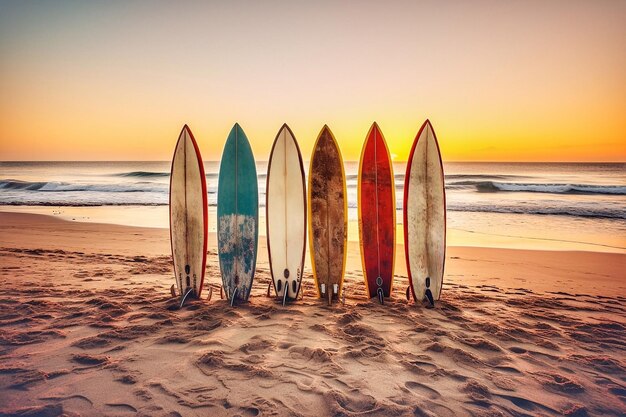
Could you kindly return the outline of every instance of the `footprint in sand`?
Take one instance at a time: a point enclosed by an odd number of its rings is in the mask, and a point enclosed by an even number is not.
[[[38,399],[46,401],[53,401],[62,403],[66,407],[76,409],[90,409],[93,407],[93,403],[88,397],[81,395],[72,395],[64,397],[57,396],[41,397]],[[40,415],[38,414],[32,414],[35,415]]]
[[[433,400],[441,398],[441,394],[438,391],[418,382],[412,381],[408,381],[405,383],[405,387],[412,392],[417,394],[420,396],[425,396],[428,398]]]
[[[133,414],[137,413],[137,409],[134,407],[128,404],[123,404],[107,403],[106,406],[117,415],[119,413],[120,413],[127,414],[125,413]]]
[[[495,394],[496,396],[507,400],[514,404],[514,405],[527,411],[533,411],[542,410],[551,412],[556,414],[556,410],[544,405],[522,397],[500,394]]]
[[[105,356],[101,356],[84,354],[73,354],[71,360],[75,363],[89,367],[94,367],[104,365],[110,363],[109,358]]]
[[[522,374],[522,372],[517,369],[513,367],[507,366],[497,366],[493,369],[495,369],[499,371],[507,373]]]

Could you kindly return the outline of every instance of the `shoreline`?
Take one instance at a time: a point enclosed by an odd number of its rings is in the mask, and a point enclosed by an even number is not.
[[[580,240],[580,235],[570,231],[563,237],[555,233],[539,235],[537,220],[533,215],[498,213],[482,213],[483,219],[469,229],[466,220],[460,221],[454,220],[460,217],[475,217],[478,213],[466,212],[449,212],[447,235],[449,247],[459,246],[483,248],[558,251],[576,251],[626,254],[626,239],[619,239],[621,231],[619,223],[612,223],[606,219],[600,230],[589,231],[592,225],[588,225],[584,235],[589,241]],[[70,221],[168,229],[168,206],[14,206],[0,205],[0,212],[28,213],[46,215]],[[348,231],[348,241],[358,243],[358,221],[349,219]],[[553,216],[551,230],[563,231],[559,222],[565,222],[569,225],[570,219]],[[403,242],[403,227],[401,223],[396,223],[396,242]],[[260,213],[259,236],[265,236],[265,222],[263,209]],[[216,213],[215,207],[209,207],[209,219],[215,219]],[[215,232],[215,223],[209,220],[209,231]],[[502,228],[512,229],[512,233],[500,233]],[[511,224],[511,217],[521,224],[515,226]],[[397,218],[402,219],[400,213]]]

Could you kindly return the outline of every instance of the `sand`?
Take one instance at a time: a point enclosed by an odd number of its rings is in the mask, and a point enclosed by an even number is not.
[[[178,311],[168,293],[172,280],[168,230],[65,221],[49,216],[0,212],[0,415],[132,415],[155,416],[287,415],[382,416],[611,416],[626,415],[626,254],[449,247],[442,300],[433,311],[405,301],[407,282],[402,246],[399,250],[394,298],[383,306],[365,299],[357,243],[350,243],[346,278],[347,302],[329,307],[315,297],[310,271],[304,276],[307,283],[303,299],[284,307],[273,297],[266,297],[269,275],[265,245],[261,241],[258,270],[251,302],[231,308],[219,296],[219,268],[212,234],[207,269],[207,282],[215,288],[212,299],[195,301]]]

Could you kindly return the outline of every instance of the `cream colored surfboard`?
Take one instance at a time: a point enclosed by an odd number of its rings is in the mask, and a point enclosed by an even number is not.
[[[272,149],[268,166],[266,192],[267,241],[270,266],[275,292],[284,302],[288,299],[296,299],[300,288],[303,273],[306,244],[306,236],[307,214],[305,177],[301,153],[297,142],[290,128],[285,123],[276,136]]]
[[[422,126],[416,137],[407,162],[404,190],[404,217],[405,245],[407,268],[412,292],[416,302],[421,302],[425,296],[428,287],[436,301],[440,298],[443,281],[446,244],[446,211],[443,167],[437,140],[431,123],[427,120]],[[429,280],[431,285],[426,285]]]
[[[202,159],[197,145],[189,128],[185,125],[180,134],[175,150],[171,167],[170,188],[170,234],[177,293],[182,298],[190,294],[199,298],[202,290],[206,263],[208,220],[206,181]]]

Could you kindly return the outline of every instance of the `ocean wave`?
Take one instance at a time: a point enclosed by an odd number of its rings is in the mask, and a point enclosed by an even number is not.
[[[617,220],[626,222],[626,211],[618,205],[605,206],[593,204],[565,206],[561,205],[541,206],[537,205],[525,206],[507,204],[499,205],[450,203],[447,207],[448,212],[469,212],[537,215],[549,215]],[[92,195],[81,198],[61,198],[50,196],[44,199],[25,196],[16,197],[0,196],[0,205],[23,206],[61,206],[84,207],[107,206],[168,206],[168,194],[159,194],[159,199],[144,193],[139,193],[130,198],[120,196],[116,198],[107,198],[102,195]],[[259,208],[261,215],[264,215],[266,198],[259,196]],[[355,201],[350,201],[348,205],[351,216],[355,216],[357,206]],[[397,212],[396,217],[401,220],[403,207],[401,200],[396,205]],[[207,203],[211,207],[217,207],[217,196],[210,196]]]
[[[507,180],[525,178],[529,178],[526,176],[511,175],[493,174],[446,174],[445,177],[447,179],[464,179],[487,180]]]
[[[129,172],[114,174],[114,176],[123,177],[141,177],[139,178],[148,177],[169,177],[171,173],[167,172],[161,172],[139,171],[132,171],[130,172]]]
[[[168,172],[163,172],[141,171],[130,171],[132,172],[127,172],[115,174],[112,175],[118,177],[135,178],[168,178],[171,174]],[[207,178],[217,178],[219,174],[215,173],[206,173],[205,176]]]
[[[133,171],[122,173],[114,174],[112,175],[118,177],[137,178],[168,178],[171,174],[168,172],[161,172],[139,171]],[[205,173],[205,177],[213,179],[219,177],[219,173],[215,172],[208,172],[210,173]],[[266,179],[266,173],[259,172],[257,175],[258,179]]]
[[[138,184],[134,185],[118,184],[73,184],[61,182],[34,182],[15,180],[4,180],[0,182],[0,190],[25,191],[52,192],[101,192],[114,193],[137,192],[168,192],[168,187],[165,185],[150,184],[150,186],[142,186]]]
[[[561,184],[555,183],[551,184],[535,183],[517,183],[486,181],[456,181],[446,185],[446,189],[474,189],[479,192],[489,193],[502,192],[526,192],[556,194],[591,194],[614,195],[626,195],[626,186],[612,185],[571,184]]]
[[[510,214],[547,215],[569,216],[576,217],[606,219],[617,219],[626,220],[626,211],[618,208],[602,207],[598,206],[594,207],[582,207],[578,206],[562,207],[543,207],[539,206],[527,207],[504,205],[500,206],[451,205],[447,207],[447,211],[470,212],[503,213]]]
[[[486,205],[460,204],[447,204],[446,211],[465,212],[498,213],[513,214],[544,215],[553,215],[605,219],[617,219],[626,220],[626,210],[614,206],[606,207],[596,205],[574,206],[540,206],[536,205],[530,206],[508,205]],[[403,209],[403,205],[402,201],[397,201],[396,206],[396,217],[400,216]],[[352,201],[348,205],[349,209],[357,209],[357,203]]]
[[[483,193],[495,193],[502,192],[506,193],[525,192],[553,194],[603,195],[612,196],[619,196],[626,195],[626,186],[616,185],[572,184],[546,183],[526,183],[466,180],[446,182],[447,191],[460,190],[468,190]],[[0,180],[0,190],[5,191],[14,190],[48,192],[122,192],[168,192],[169,184],[160,182],[146,181],[125,182],[104,184],[92,184],[72,183],[53,181],[27,181],[11,179]],[[264,191],[265,185],[265,174],[258,174],[258,182],[260,191]],[[356,193],[357,183],[352,179],[346,184],[350,193]],[[402,181],[395,181],[396,193],[402,193],[404,185]],[[209,194],[215,193],[216,184],[210,183]],[[207,174],[207,176],[213,176],[218,174]]]

